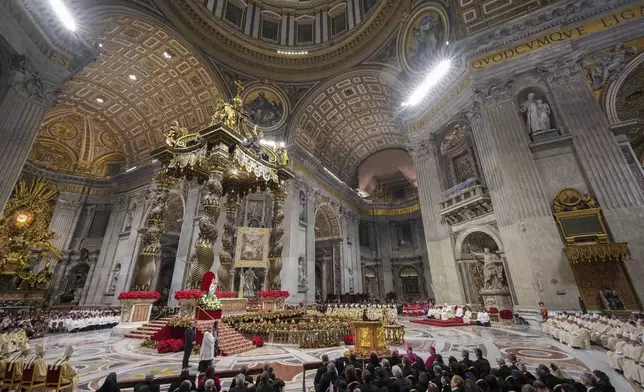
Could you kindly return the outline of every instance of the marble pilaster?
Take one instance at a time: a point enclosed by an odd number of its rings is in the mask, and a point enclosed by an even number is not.
[[[644,300],[644,270],[640,267],[644,259],[644,245],[641,234],[642,222],[644,218],[644,193],[623,155],[611,131],[609,122],[595,98],[581,69],[575,65],[560,76],[563,72],[552,72],[545,75],[556,103],[562,112],[565,127],[571,135],[574,148],[587,179],[603,213],[607,224],[615,242],[628,242],[632,258],[625,263],[640,300]]]
[[[464,297],[455,262],[452,242],[449,235],[449,226],[440,219],[439,211],[441,196],[441,186],[437,154],[435,144],[431,139],[412,154],[414,160],[417,176],[419,198],[429,265],[432,275],[431,285],[427,288],[427,292],[433,291],[437,303],[462,304]]]
[[[388,222],[377,222],[375,226],[378,246],[378,254],[381,259],[381,273],[382,289],[381,293],[383,297],[388,293],[394,291],[393,280],[393,274],[391,262],[391,236]]]
[[[569,264],[563,253],[563,245],[549,206],[550,202],[544,192],[529,146],[529,139],[517,107],[511,98],[511,80],[504,83],[489,85],[480,93],[469,116],[484,175],[490,194],[509,267],[508,274],[515,290],[519,308],[535,308],[540,300],[550,308],[578,308],[578,290]]]
[[[119,244],[119,235],[126,219],[127,212],[126,210],[127,204],[124,195],[116,198],[113,204],[105,234],[94,272],[91,278],[91,286],[95,290],[86,297],[85,305],[109,305],[113,304],[115,293],[110,290],[114,278],[113,274],[117,264],[122,261],[115,258],[117,249]],[[117,277],[117,283],[119,278]]]
[[[54,246],[61,250],[68,249],[81,212],[81,207],[83,206],[82,195],[63,192],[59,195],[48,229],[56,234],[52,242]]]
[[[307,200],[306,205],[307,211],[306,218],[307,216],[306,225],[306,256],[308,289],[306,293],[306,299],[307,303],[314,303],[316,294],[315,290],[316,286],[315,261],[315,227],[314,223],[315,213],[315,205],[312,192],[307,188]]]
[[[200,187],[194,187],[189,189],[185,203],[184,213],[177,250],[168,302],[170,306],[175,305],[174,293],[179,290],[183,289],[182,285],[184,281],[184,275],[190,271],[186,272],[186,265],[194,241],[196,237],[195,228],[195,217],[199,209],[199,197]]]
[[[8,200],[21,173],[22,169],[46,111],[53,102],[55,96],[54,87],[44,80],[40,74],[31,70],[24,58],[16,58],[10,71],[0,77],[0,82],[9,86],[2,91],[0,99],[0,148],[0,214]]]
[[[304,296],[300,297],[298,293],[298,258],[300,253],[304,254],[304,249],[300,249],[300,246],[305,245],[306,241],[298,241],[299,237],[299,193],[293,182],[288,189],[288,195],[285,201],[283,210],[284,214],[283,228],[284,232],[282,239],[283,248],[281,256],[282,260],[282,269],[280,274],[282,290],[287,290],[291,295],[288,300],[291,303],[296,303],[304,299]]]

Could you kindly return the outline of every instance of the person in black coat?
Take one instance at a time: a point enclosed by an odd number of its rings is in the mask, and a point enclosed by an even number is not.
[[[317,386],[321,379],[324,374],[326,374],[327,370],[327,364],[329,363],[329,359],[327,354],[323,354],[321,357],[322,361],[322,366],[321,366],[317,369],[316,374],[314,380],[314,386]]]
[[[159,392],[160,388],[159,385],[154,382],[155,376],[153,372],[148,372],[145,377],[144,381],[134,386],[133,390],[136,392],[142,391],[143,392]]]
[[[180,379],[171,383],[169,389],[168,387],[168,392],[177,392],[181,383],[185,380],[186,380],[190,381],[191,385],[191,390],[195,390],[197,389],[194,383],[190,378],[189,371],[188,369],[183,369],[180,374]]]
[[[571,380],[562,379],[550,373],[547,367],[541,365],[537,368],[536,372],[538,379],[547,386],[551,391],[557,385],[566,383]]]
[[[480,348],[476,348],[475,351],[476,360],[474,362],[474,366],[477,370],[478,374],[478,378],[483,379],[490,373],[491,367],[489,362],[485,357],[484,359],[482,351]]]
[[[497,360],[498,368],[494,369],[494,371],[495,375],[503,380],[504,380],[509,376],[511,375],[512,368],[506,365],[505,360],[503,357],[497,357],[496,360]]]
[[[184,337],[184,353],[182,365],[182,369],[189,368],[189,359],[193,349],[194,345],[196,342],[196,324],[194,321],[190,321],[190,326],[186,329]]]
[[[371,382],[373,381],[371,373],[367,370],[363,370],[362,380],[363,380],[361,384],[359,384],[357,388],[362,392],[377,392],[380,390]]]
[[[327,371],[322,377],[320,381],[316,387],[316,392],[326,392],[332,382],[334,385],[338,383],[339,378],[337,369],[334,363],[329,362],[327,366]]]
[[[616,391],[609,378],[605,373],[599,370],[594,370],[593,375],[597,378],[598,382],[598,387],[599,391],[604,392],[616,392]]]
[[[411,390],[413,386],[411,381],[403,376],[402,369],[397,365],[392,368],[392,373],[395,380],[393,383],[393,392],[407,392]]]
[[[470,367],[474,366],[474,361],[473,361],[469,358],[469,354],[470,354],[468,350],[462,350],[461,354],[462,358],[463,359],[459,362],[465,366],[465,369],[469,369]]]

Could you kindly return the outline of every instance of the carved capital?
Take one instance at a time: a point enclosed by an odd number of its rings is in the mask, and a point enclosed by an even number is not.
[[[596,90],[606,86],[619,78],[622,74],[627,63],[637,55],[637,49],[632,46],[625,46],[622,42],[613,48],[610,52],[601,51],[585,55],[580,61],[581,65],[587,72],[590,78],[591,88]]]
[[[463,112],[463,117],[467,119],[471,125],[481,120],[481,102],[475,96],[473,101],[471,105],[466,108]]]
[[[427,160],[433,152],[432,144],[432,140],[426,140],[422,142],[417,144],[406,146],[411,158],[415,162],[419,162]]]
[[[62,200],[58,200],[58,207],[60,212],[64,214],[74,215],[83,205],[85,203],[78,201],[72,201],[64,200],[60,199]]]
[[[51,106],[54,102],[59,92],[56,87],[45,81],[40,74],[32,70],[28,65],[24,56],[16,56],[13,61],[9,79],[9,85],[26,99],[30,100],[34,100],[45,106]]]
[[[511,73],[500,78],[495,78],[491,79],[485,83],[474,87],[475,100],[485,105],[497,104],[511,100],[511,92],[512,84],[514,81],[514,73]]]
[[[567,60],[560,58],[553,62],[536,65],[536,68],[540,73],[543,79],[552,87],[561,86],[582,81],[586,79],[577,59]]]
[[[112,203],[115,212],[116,211],[121,211],[125,210],[128,204],[125,196],[119,196],[114,199]]]

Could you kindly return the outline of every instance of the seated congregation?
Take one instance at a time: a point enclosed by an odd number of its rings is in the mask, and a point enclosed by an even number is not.
[[[610,366],[616,370],[623,373],[625,377],[631,381],[644,385],[644,365],[644,320],[638,320],[634,319],[626,321],[597,314],[573,315],[552,315],[542,325],[542,331],[567,344],[574,348],[587,349],[593,344],[600,345],[607,349],[607,359]]]
[[[43,389],[70,392],[77,390],[79,383],[79,377],[77,371],[69,362],[74,350],[71,345],[66,348],[62,357],[51,364],[47,364],[44,359],[46,351],[42,345],[35,344],[35,356],[29,357],[30,347],[26,341],[18,352],[12,356],[8,346],[3,346],[0,358],[0,379],[3,391]]]
[[[432,345],[428,357],[425,361],[408,347],[406,355],[401,357],[395,349],[390,357],[379,357],[375,352],[365,361],[359,360],[353,355],[330,361],[327,355],[322,356],[323,363],[317,370],[314,382],[316,392],[338,391],[359,392],[532,392],[572,392],[581,391],[614,392],[615,390],[606,374],[598,370],[591,373],[584,373],[580,380],[574,380],[556,366],[539,365],[534,374],[528,371],[525,365],[519,361],[513,353],[504,358],[499,356],[496,360],[498,367],[492,368],[480,349],[475,349],[475,360],[470,359],[470,352],[463,349],[460,361],[452,356],[445,362],[441,354],[437,354]]]

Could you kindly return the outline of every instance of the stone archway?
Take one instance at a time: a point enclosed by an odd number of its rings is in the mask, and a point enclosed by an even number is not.
[[[321,292],[322,299],[326,300],[328,295],[341,294],[342,290],[342,234],[339,217],[334,208],[330,204],[326,203],[321,205],[316,209],[314,225],[316,263],[320,264],[322,273]],[[316,288],[318,283],[316,275]]]
[[[418,300],[422,295],[422,288],[421,275],[416,267],[407,264],[400,267],[396,275],[400,284],[400,293],[403,300]]]
[[[481,255],[486,247],[491,252],[498,255],[503,261],[503,267],[507,281],[510,281],[504,250],[498,231],[492,226],[487,225],[468,228],[459,234],[455,242],[455,260],[460,273],[467,303],[478,304],[483,302],[483,298],[480,293],[484,286],[483,265]]]

